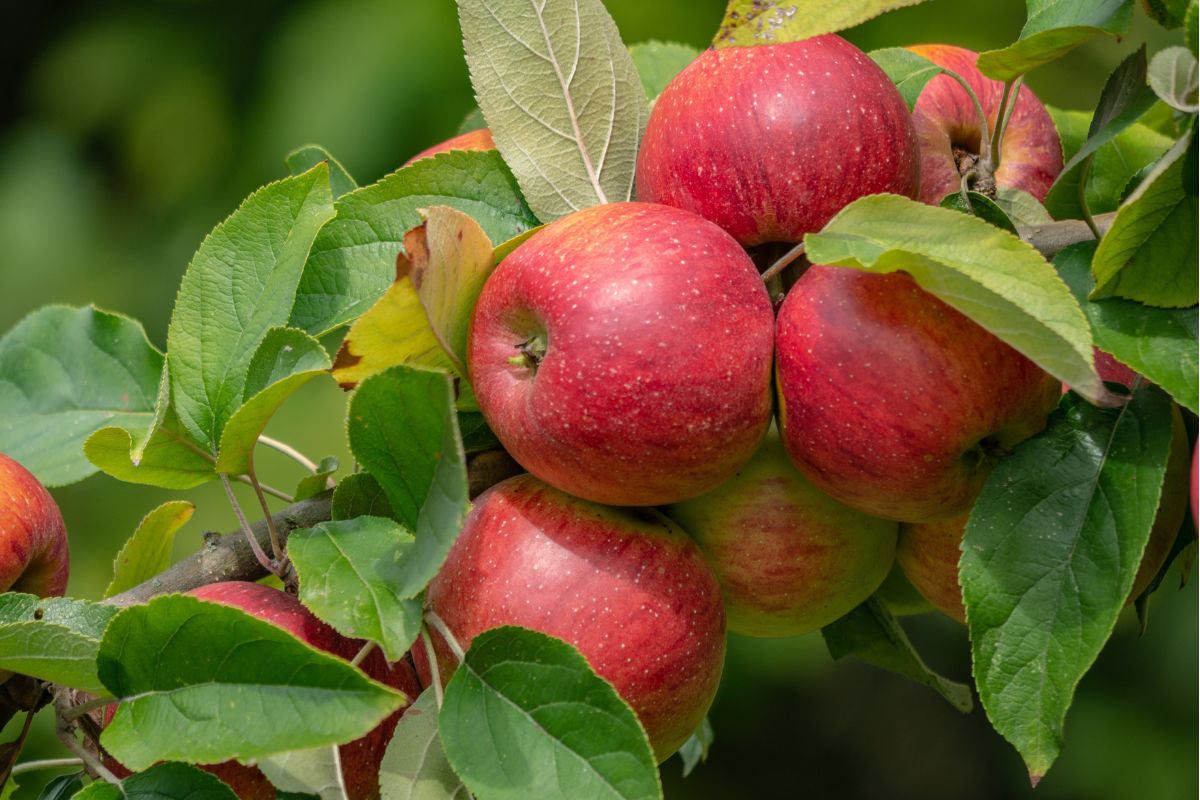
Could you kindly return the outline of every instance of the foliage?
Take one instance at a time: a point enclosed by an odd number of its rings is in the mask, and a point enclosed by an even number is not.
[[[268,422],[300,387],[327,376],[353,390],[344,429],[358,469],[337,482],[329,521],[290,534],[287,551],[270,554],[280,578],[298,581],[300,601],[329,625],[398,661],[427,633],[422,594],[450,552],[468,514],[468,454],[495,444],[475,404],[465,357],[470,314],[489,273],[518,242],[574,209],[631,198],[640,136],[653,98],[698,52],[685,44],[652,42],[627,48],[601,0],[550,0],[532,8],[514,0],[458,0],[466,62],[498,151],[445,153],[407,165],[364,187],[325,148],[312,144],[287,155],[288,175],[255,191],[204,239],[182,279],[162,354],[134,320],[90,307],[37,309],[0,338],[0,445],[51,486],[73,483],[96,473],[177,491],[220,479],[250,482],[269,511],[253,466]],[[1013,744],[1036,782],[1057,759],[1074,690],[1111,636],[1160,505],[1174,403],[1197,412],[1196,59],[1185,47],[1132,54],[1110,77],[1094,113],[1055,112],[1068,160],[1044,207],[1029,196],[953,195],[942,209],[887,194],[862,198],[804,241],[814,262],[877,272],[902,271],[1071,387],[1045,430],[999,461],[970,517],[959,567],[979,699],[995,729]],[[135,774],[119,786],[94,780],[76,796],[231,796],[228,786],[189,765],[254,759],[282,791],[337,794],[337,749],[412,701],[389,745],[380,777],[383,797],[661,797],[662,784],[649,743],[632,710],[571,645],[532,631],[505,627],[476,636],[446,688],[407,698],[368,678],[363,671],[243,612],[172,594],[132,607],[9,593],[0,596],[0,668],[122,702],[98,742]],[[1016,43],[981,55],[980,69],[1010,86],[1091,38],[1123,36],[1135,11],[1132,0],[1066,5],[1030,0],[1028,20]],[[915,680],[965,712],[972,706],[970,689],[931,670],[880,598],[873,598],[822,632],[833,658],[851,656]],[[864,2],[835,4],[732,2],[715,38],[716,46],[764,45],[843,29],[920,0]],[[172,500],[149,512],[117,556],[109,596],[152,580],[169,566],[174,535],[192,516],[193,504]],[[1093,220],[1100,211],[1116,212],[1099,241],[1067,248],[1051,262],[1028,242],[1027,231],[1056,217]],[[910,106],[939,68],[903,49],[872,52]],[[1103,383],[1093,361],[1094,344],[1147,377],[1128,398]],[[338,464],[325,460],[299,483],[296,498],[320,495]],[[683,749],[688,772],[704,759],[714,735],[707,722]],[[1195,17],[1195,2],[1182,9],[1155,6],[1155,19],[1173,28]],[[1163,105],[1175,116],[1169,136],[1147,116]]]

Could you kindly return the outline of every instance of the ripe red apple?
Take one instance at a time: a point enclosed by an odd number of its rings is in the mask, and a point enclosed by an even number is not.
[[[437,154],[456,150],[473,151],[484,151],[496,149],[489,128],[483,128],[458,135],[424,150],[420,152],[405,162],[403,166],[407,166],[419,160],[433,156]]]
[[[965,615],[958,576],[958,565],[961,545],[970,511],[957,517],[930,523],[901,525],[896,558],[904,573],[921,594],[946,615],[965,624]],[[1127,602],[1132,602],[1144,591],[1162,567],[1170,551],[1186,513],[1188,492],[1183,489],[1184,476],[1188,470],[1186,433],[1179,410],[1176,406],[1173,410],[1173,434],[1160,504]]]
[[[349,660],[361,649],[364,642],[346,638],[314,615],[291,595],[268,586],[249,582],[232,581],[206,585],[187,593],[199,599],[237,608],[287,631],[309,645]],[[402,708],[362,738],[338,747],[349,800],[366,800],[379,797],[378,775],[380,762],[394,730],[403,712]],[[257,767],[231,761],[202,767],[229,785],[241,800],[275,800],[276,789]],[[411,702],[421,693],[421,687],[409,658],[389,664],[377,648],[363,660],[361,667],[369,677],[404,692]],[[116,705],[105,708],[103,724],[107,724],[115,713]],[[105,762],[127,774],[123,767],[109,759]]]
[[[835,501],[808,482],[792,465],[777,434],[772,432],[751,460],[731,478],[705,495],[667,507],[666,513],[697,541],[721,583],[730,631],[742,634],[767,637],[792,636],[812,632],[840,617],[868,598],[881,584],[893,563],[898,524],[863,514]]]
[[[24,592],[41,596],[61,596],[65,591],[69,574],[69,552],[66,528],[58,506],[47,490],[33,475],[14,459],[0,453],[0,591]]]
[[[915,197],[919,178],[918,147],[908,108],[887,75],[861,51],[837,35],[825,35],[797,42],[706,50],[668,84],[651,111],[637,162],[636,186],[639,199],[688,209],[718,224],[746,246],[770,242],[798,242],[805,233],[819,229],[847,203],[867,194],[889,192]]]
[[[870,274],[853,269],[813,266],[788,293],[778,316],[776,352],[780,426],[791,459],[814,484],[839,501],[871,515],[915,523],[951,517],[968,511],[996,457],[1040,430],[1060,397],[1060,383],[971,320],[923,290],[906,273]]]
[[[962,173],[981,155],[982,125],[978,112],[967,93],[959,83],[947,75],[937,75],[925,85],[914,107],[912,116],[920,146],[921,184],[920,200],[935,205],[947,195],[960,189]],[[997,186],[1022,189],[1042,202],[1063,166],[1062,148],[1056,128],[1044,106],[1027,86],[1021,86],[1014,108],[1002,138],[999,165],[994,174]],[[1005,84],[986,77],[975,67],[978,53],[951,45],[919,45],[908,49],[942,67],[952,70],[964,79],[978,98],[988,121],[989,129],[994,131]]]
[[[751,260],[734,240],[715,225],[689,212],[649,203],[617,203],[586,208],[551,224],[507,255],[487,281],[474,312],[468,350],[468,367],[482,413],[502,444],[525,469],[559,489],[592,501],[621,505],[659,505],[698,495],[725,480],[752,455],[767,430],[771,414],[770,382],[773,320],[771,303]]]
[[[427,604],[447,625],[464,649],[482,630],[516,624],[558,637],[577,647],[600,676],[608,680],[638,715],[659,761],[671,755],[700,724],[716,692],[724,660],[725,620],[719,585],[698,547],[678,527],[656,510],[608,508],[569,496],[526,474],[501,482],[479,497],[442,570],[428,587]],[[457,663],[440,637],[434,636],[441,676],[447,680]],[[419,669],[426,664],[421,651],[413,651]]]
[[[1096,372],[1103,381],[1120,383],[1127,388],[1132,387],[1133,382],[1138,375],[1135,371],[1118,360],[1114,356],[1093,346],[1094,361]],[[1061,387],[1064,394],[1071,388],[1064,382]]]

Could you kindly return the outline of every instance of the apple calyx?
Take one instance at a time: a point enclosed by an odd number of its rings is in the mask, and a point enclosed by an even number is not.
[[[514,347],[520,354],[508,358],[509,363],[519,367],[524,367],[535,373],[545,356],[547,349],[546,333],[540,331]]]

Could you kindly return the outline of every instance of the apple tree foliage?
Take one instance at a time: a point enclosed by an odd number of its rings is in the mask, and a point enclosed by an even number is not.
[[[655,96],[697,53],[687,46],[653,41],[626,48],[600,0],[458,0],[465,54],[481,108],[464,127],[490,126],[499,152],[451,152],[424,159],[361,188],[334,156],[313,145],[286,156],[291,174],[256,191],[204,239],[183,276],[163,354],[132,319],[91,307],[37,309],[0,338],[0,447],[54,487],[102,472],[116,479],[181,491],[215,480],[257,484],[253,457],[268,419],[302,384],[331,377],[350,390],[346,432],[358,469],[336,484],[326,522],[291,532],[286,553],[260,553],[263,564],[298,583],[301,602],[340,632],[376,643],[390,660],[423,643],[423,591],[452,546],[469,508],[467,454],[496,446],[476,407],[463,363],[471,307],[496,262],[537,227],[585,206],[630,199],[639,139]],[[979,699],[996,730],[1013,744],[1036,782],[1056,760],[1073,692],[1113,630],[1128,594],[1162,494],[1174,403],[1197,413],[1197,112],[1196,1],[1149,3],[1157,23],[1184,28],[1188,46],[1131,55],[1110,77],[1095,112],[1052,110],[1068,161],[1044,205],[1018,191],[952,196],[940,209],[890,194],[861,198],[804,241],[812,261],[875,272],[905,268],[921,284],[1072,387],[1044,430],[997,465],[970,517],[959,563]],[[70,776],[46,787],[49,797],[233,797],[227,785],[188,764],[254,759],[283,792],[341,797],[335,746],[362,735],[408,701],[417,703],[401,720],[381,766],[384,798],[659,797],[663,792],[648,741],[631,710],[570,645],[526,629],[502,628],[477,636],[445,691],[407,699],[342,661],[240,611],[171,593],[132,605],[121,595],[169,568],[171,541],[194,509],[175,500],[151,511],[117,556],[106,601],[0,595],[0,668],[71,690],[122,702],[98,743],[136,774],[116,784]],[[1028,0],[1028,22],[1015,43],[980,55],[979,69],[1010,86],[1087,40],[1125,34],[1136,10],[1133,0],[1069,3]],[[767,45],[843,29],[916,0],[861,0],[827,3],[733,0],[713,46]],[[962,711],[972,707],[972,689],[932,673],[882,602],[872,599],[822,632],[833,657],[853,656],[928,685]],[[941,68],[906,50],[872,53],[910,103]],[[1097,231],[1048,260],[1029,242],[1055,220],[1080,219]],[[1103,383],[1092,365],[1095,344],[1143,375],[1129,395]],[[312,467],[287,500],[323,496],[338,465],[328,461]],[[714,733],[706,724],[682,749],[688,770],[704,757]],[[1172,556],[1192,542],[1184,530]],[[2,780],[16,755],[0,762]]]

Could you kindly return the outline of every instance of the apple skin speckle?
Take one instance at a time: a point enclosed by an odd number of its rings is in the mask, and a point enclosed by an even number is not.
[[[767,431],[771,415],[771,370],[774,320],[769,297],[751,260],[733,238],[705,219],[672,207],[642,203],[616,203],[584,209],[550,225],[512,252],[489,278],[474,311],[468,349],[469,373],[483,415],[503,445],[524,468],[557,488],[588,500],[618,505],[659,505],[695,496],[719,484],[750,458]],[[526,360],[521,354],[536,349],[539,354]]]
[[[699,725],[714,697],[720,679],[725,653],[725,613],[718,582],[696,544],[676,525],[656,510],[609,508],[569,496],[526,474],[509,479],[481,494],[439,574],[428,587],[427,602],[465,647],[481,631],[504,625],[520,625],[560,638],[576,646],[599,675],[609,681],[638,715],[660,762],[670,756]],[[442,678],[448,679],[457,662],[440,637],[433,636]],[[428,662],[420,651],[413,650],[418,671],[427,684]]]
[[[789,456],[810,481],[838,501],[871,515],[910,523],[947,518],[969,509],[986,478],[994,452],[1007,450],[1041,430],[1060,397],[1060,384],[1024,356],[962,314],[920,288],[910,276],[901,272],[882,275],[836,267],[812,266],[788,293],[778,315],[776,365],[780,428]]]
[[[919,184],[919,152],[909,110],[887,75],[862,52],[835,34],[796,42],[705,51],[669,83],[652,108],[636,167],[637,198],[690,210],[720,225],[746,246],[772,242],[798,242],[806,232],[818,230],[848,203],[864,195],[887,192],[916,197]]]

